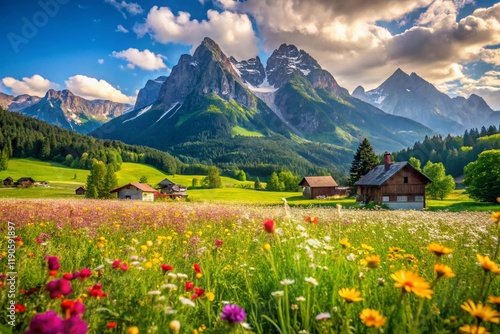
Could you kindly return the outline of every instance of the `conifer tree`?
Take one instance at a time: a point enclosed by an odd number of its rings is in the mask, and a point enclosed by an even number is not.
[[[0,170],[6,170],[8,167],[8,163],[9,157],[7,149],[7,146],[5,146],[0,152]]]
[[[254,183],[254,189],[258,190],[261,189],[262,189],[262,185],[258,177],[257,177]]]
[[[367,138],[365,138],[358,147],[353,159],[350,170],[350,185],[353,186],[361,177],[365,175],[374,167],[378,164],[378,159],[372,146]]]

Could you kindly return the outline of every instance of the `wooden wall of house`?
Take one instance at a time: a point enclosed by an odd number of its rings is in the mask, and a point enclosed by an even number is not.
[[[323,196],[326,197],[334,196],[335,194],[335,187],[320,187],[316,188],[311,188],[311,192],[312,198],[323,197]]]

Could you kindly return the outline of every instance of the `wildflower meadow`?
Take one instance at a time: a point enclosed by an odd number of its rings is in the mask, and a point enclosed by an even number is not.
[[[3,200],[0,204],[1,229],[0,304],[0,332],[9,333],[264,333],[500,333],[500,291],[498,258],[500,213],[401,211],[371,210],[333,208],[290,208],[286,205],[272,206],[221,205],[202,203],[148,203],[125,201],[60,200]]]

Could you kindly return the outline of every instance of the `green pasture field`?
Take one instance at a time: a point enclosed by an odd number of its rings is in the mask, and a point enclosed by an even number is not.
[[[33,159],[11,159],[7,170],[0,172],[1,181],[10,175],[14,180],[24,176],[29,176],[38,181],[44,181],[48,182],[49,187],[35,187],[24,189],[0,187],[0,198],[83,198],[74,194],[75,189],[84,185],[89,174],[89,170],[74,169],[57,163],[40,161]],[[282,204],[285,198],[290,206],[335,206],[340,203],[343,207],[360,207],[353,198],[346,198],[322,200],[313,200],[303,199],[300,192],[276,192],[258,191],[251,189],[244,189],[243,185],[253,185],[253,181],[241,181],[225,176],[221,176],[223,188],[215,189],[188,189],[188,200],[194,202],[241,203],[268,205],[275,205]],[[174,182],[190,187],[194,178],[203,179],[205,175],[173,175],[167,174],[151,166],[137,163],[123,163],[121,170],[117,172],[118,184],[122,185],[131,182],[138,182],[143,175],[147,178],[150,185],[154,186],[166,177]],[[495,203],[481,203],[473,200],[462,190],[456,190],[443,200],[435,200],[427,199],[427,209],[431,211],[446,210],[455,212],[464,211],[495,211],[499,209],[499,205]]]

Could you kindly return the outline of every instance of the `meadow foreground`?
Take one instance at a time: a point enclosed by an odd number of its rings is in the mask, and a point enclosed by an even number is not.
[[[282,206],[219,205],[203,203],[149,203],[116,201],[67,200],[1,200],[0,205],[1,241],[0,294],[2,331],[17,333],[46,333],[55,328],[62,333],[245,333],[374,333],[382,331],[392,333],[499,333],[500,314],[496,311],[500,300],[499,269],[497,265],[499,225],[492,213],[346,210],[338,208],[289,208]]]

